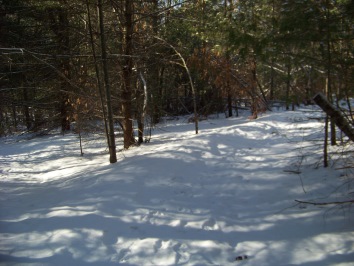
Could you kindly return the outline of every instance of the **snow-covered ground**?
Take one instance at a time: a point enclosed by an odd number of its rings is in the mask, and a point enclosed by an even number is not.
[[[151,142],[119,153],[117,164],[109,164],[103,140],[92,140],[84,142],[84,156],[80,157],[79,142],[76,135],[51,135],[18,141],[4,137],[0,144],[0,265],[245,265],[259,266],[294,265],[354,265],[354,222],[353,207],[346,205],[331,205],[317,206],[305,204],[298,204],[295,200],[323,202],[345,200],[353,191],[349,173],[338,169],[340,164],[324,170],[321,160],[321,142],[323,122],[307,118],[319,113],[301,111],[291,112],[268,112],[258,119],[250,121],[244,117],[224,119],[210,119],[200,123],[200,133],[195,136],[194,125],[182,120],[165,122],[154,130]]]

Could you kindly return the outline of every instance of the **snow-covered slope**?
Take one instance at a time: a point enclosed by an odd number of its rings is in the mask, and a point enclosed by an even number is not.
[[[321,147],[311,139],[320,137],[323,124],[315,120],[308,120],[305,111],[266,113],[259,119],[250,121],[245,118],[216,119],[200,122],[200,134],[194,135],[193,125],[181,120],[162,124],[153,133],[151,142],[118,154],[119,159],[116,164],[109,164],[103,141],[92,141],[84,143],[84,157],[80,157],[78,138],[74,135],[53,135],[16,142],[3,139],[0,145],[0,265],[258,265],[264,266],[289,265],[354,265],[354,237],[352,208],[345,206],[316,206],[296,203],[295,200],[307,200],[328,201],[348,192],[350,188],[344,185],[348,181],[341,171],[330,169],[323,169],[321,165]]]

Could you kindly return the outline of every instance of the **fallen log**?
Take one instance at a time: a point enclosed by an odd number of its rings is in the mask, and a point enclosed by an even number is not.
[[[305,201],[295,200],[295,202],[305,204],[315,205],[319,206],[330,205],[349,204],[349,203],[352,204],[354,203],[354,200],[342,201],[325,202],[311,202]]]
[[[318,106],[328,115],[332,118],[334,122],[337,126],[350,140],[354,142],[354,131],[353,127],[349,124],[348,120],[343,116],[341,112],[336,109],[327,99],[322,93],[317,93],[313,98],[313,99]]]

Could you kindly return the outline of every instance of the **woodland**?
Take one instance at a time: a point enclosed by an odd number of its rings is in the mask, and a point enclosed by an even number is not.
[[[354,126],[354,4],[351,0],[53,0],[0,0],[0,265],[265,265],[343,266],[353,264]]]
[[[27,131],[42,133],[58,127],[64,133],[70,129],[78,133],[98,131],[105,132],[110,155],[110,163],[116,162],[116,137],[122,137],[123,149],[149,140],[149,130],[165,116],[189,115],[198,134],[198,122],[210,114],[223,112],[229,117],[237,114],[239,109],[249,108],[250,118],[257,119],[259,113],[266,112],[276,105],[282,105],[288,111],[300,104],[313,104],[312,97],[320,91],[338,108],[345,108],[347,117],[351,119],[350,99],[353,95],[354,76],[353,69],[354,57],[353,28],[354,6],[352,0],[301,0],[291,1],[269,0],[240,1],[230,0],[60,0],[1,0],[0,7],[0,136]],[[327,119],[326,128],[334,128]]]

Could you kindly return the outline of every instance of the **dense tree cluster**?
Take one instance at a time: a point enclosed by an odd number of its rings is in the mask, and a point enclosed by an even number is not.
[[[215,112],[226,111],[231,116],[241,100],[250,104],[253,117],[257,117],[258,112],[266,110],[273,100],[282,100],[289,109],[292,104],[309,101],[316,92],[325,92],[332,100],[347,99],[353,95],[354,76],[353,70],[354,56],[353,27],[354,7],[351,0],[305,0],[291,1],[269,0],[242,1],[228,0],[60,0],[3,0],[0,4],[0,69],[0,134],[4,135],[23,129],[34,131],[59,127],[64,131],[71,129],[73,121],[82,126],[101,119],[104,123],[111,154],[111,163],[115,160],[114,124],[120,125],[124,138],[124,148],[128,148],[136,142],[144,142],[144,128],[147,121],[155,125],[163,115],[193,114],[195,122],[199,116]],[[134,135],[136,123],[138,135]]]

